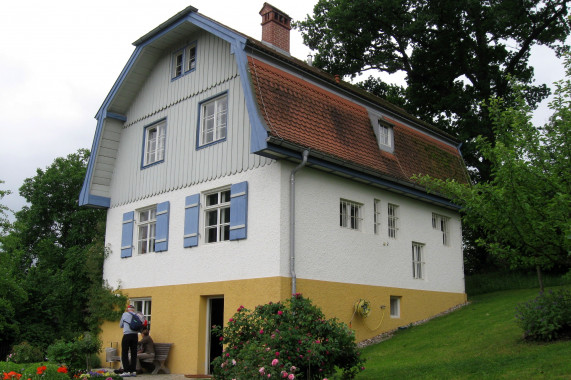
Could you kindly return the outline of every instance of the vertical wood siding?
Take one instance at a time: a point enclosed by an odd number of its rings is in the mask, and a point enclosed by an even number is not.
[[[204,32],[191,37],[184,43],[165,53],[144,83],[127,112],[127,121],[123,128],[110,192],[112,207],[195,184],[230,175],[270,163],[269,159],[250,153],[250,126],[243,92],[234,56],[230,52],[230,45],[217,37]],[[228,94],[228,114],[227,137],[225,141],[197,150],[196,143],[200,102],[225,92]],[[164,162],[142,169],[141,162],[145,127],[166,118],[166,145]],[[176,80],[171,80],[171,54],[195,40],[197,44],[197,69]]]

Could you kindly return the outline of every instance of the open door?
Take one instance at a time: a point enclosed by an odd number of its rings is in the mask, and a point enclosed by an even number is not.
[[[210,375],[212,372],[212,366],[211,362],[218,356],[222,355],[223,345],[219,338],[213,335],[211,327],[214,325],[223,326],[224,320],[224,297],[217,297],[215,298],[209,298],[208,303],[208,322],[207,329],[208,333],[207,352],[208,356],[206,361],[210,364],[208,368]]]

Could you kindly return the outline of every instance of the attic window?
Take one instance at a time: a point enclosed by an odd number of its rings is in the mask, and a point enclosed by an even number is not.
[[[378,139],[379,149],[391,152],[394,150],[394,135],[393,126],[382,119],[378,119]]]
[[[192,71],[196,68],[196,43],[193,43],[174,53],[172,57],[172,73],[171,78],[176,79]]]

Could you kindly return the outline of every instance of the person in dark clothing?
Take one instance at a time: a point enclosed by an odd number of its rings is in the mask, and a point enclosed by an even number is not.
[[[121,317],[120,326],[123,330],[123,337],[121,343],[121,357],[123,365],[123,373],[120,375],[124,377],[131,376],[136,376],[137,350],[138,336],[138,332],[131,329],[129,324],[135,312],[134,306],[129,305]]]
[[[137,365],[137,371],[138,373],[142,372],[142,367],[151,371],[154,367],[152,364],[153,363],[141,362],[141,360],[150,359],[154,359],[155,356],[154,343],[151,337],[150,337],[148,328],[144,328],[141,333],[142,339],[138,342]]]

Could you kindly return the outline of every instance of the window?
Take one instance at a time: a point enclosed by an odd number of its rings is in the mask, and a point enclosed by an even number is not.
[[[144,167],[164,160],[165,152],[166,123],[165,120],[145,128],[144,142],[143,163]]]
[[[381,223],[381,204],[380,200],[376,199],[374,201],[374,231],[375,235],[380,233]]]
[[[196,43],[193,43],[182,49],[174,53],[172,57],[172,79],[176,79],[189,72],[196,68]]]
[[[139,254],[143,254],[155,251],[155,244],[156,222],[156,206],[148,209],[139,211],[138,214],[138,240],[137,251]]]
[[[196,247],[199,243],[199,235],[204,236],[205,242],[212,242],[228,240],[240,240],[247,239],[248,184],[246,181],[234,184],[228,188],[215,190],[201,194],[199,193],[187,196],[185,200],[184,232],[183,239],[183,245],[185,248]],[[204,235],[199,233],[199,225],[201,212],[200,209],[204,206]]]
[[[199,135],[198,142],[198,146],[204,146],[211,143],[222,140],[226,138],[227,126],[228,98],[226,94],[219,97],[208,101],[201,104]]]
[[[134,251],[143,254],[151,252],[162,252],[168,250],[169,221],[170,205],[169,200],[156,205],[135,211],[127,212],[123,214],[121,246],[121,257],[126,258],[131,257]]]
[[[394,147],[394,139],[393,126],[382,119],[378,119],[378,140],[379,148],[387,151],[392,152]]]
[[[346,228],[357,230],[360,230],[362,221],[361,212],[361,205],[357,203],[345,200],[340,200],[340,226]]]
[[[449,222],[450,218],[448,217],[433,213],[432,216],[432,225],[433,229],[438,230],[442,232],[442,241],[444,245],[448,246],[449,244]]]
[[[208,194],[205,194],[205,235],[206,243],[217,242],[229,240],[230,236],[230,189],[223,190]]]
[[[412,273],[414,279],[424,279],[424,272],[423,249],[424,245],[423,244],[412,242]]]
[[[390,296],[390,316],[394,318],[400,318],[400,305],[401,297],[397,296]]]
[[[130,302],[135,308],[136,311],[141,313],[144,315],[148,322],[149,329],[150,329],[151,321],[151,307],[152,303],[150,298],[140,298],[136,299],[131,299]]]
[[[398,219],[397,212],[398,206],[393,204],[388,204],[387,208],[388,212],[388,219],[387,223],[388,227],[388,236],[391,238],[396,238],[397,234],[398,227],[397,225]]]

